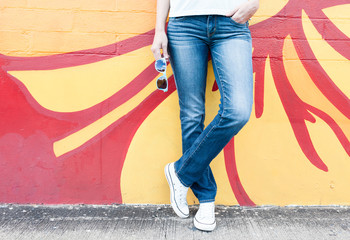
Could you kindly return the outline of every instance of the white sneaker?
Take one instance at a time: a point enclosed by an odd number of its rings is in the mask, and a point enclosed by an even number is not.
[[[208,202],[206,203],[201,203],[197,212],[194,218],[194,225],[197,229],[205,231],[212,231],[214,230],[216,226],[215,215],[215,206],[214,202]]]
[[[188,187],[187,187],[183,185],[175,174],[174,163],[170,163],[168,164],[167,164],[164,170],[165,172],[166,178],[170,188],[170,195],[171,205],[173,209],[178,216],[182,218],[187,218],[189,215],[189,210],[187,201],[187,197]]]

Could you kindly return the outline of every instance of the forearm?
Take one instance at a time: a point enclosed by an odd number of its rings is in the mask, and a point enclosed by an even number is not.
[[[157,3],[157,9],[156,24],[155,31],[158,32],[164,32],[165,30],[165,26],[167,17],[169,12],[170,6],[170,0],[158,0]]]
[[[167,50],[167,46],[168,42],[166,34],[165,29],[166,22],[170,7],[170,0],[157,0],[157,14],[156,19],[155,34],[153,42],[151,49],[154,55],[154,58],[157,60],[163,57],[168,59],[169,57]]]
[[[258,10],[259,6],[259,0],[247,0],[250,1],[252,4],[252,9],[254,12],[254,13]]]

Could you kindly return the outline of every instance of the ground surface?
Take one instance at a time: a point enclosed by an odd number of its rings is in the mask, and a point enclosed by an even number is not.
[[[346,240],[350,239],[350,207],[236,207],[216,206],[217,229],[210,233],[198,231],[193,226],[192,220],[197,209],[196,205],[190,208],[191,217],[187,219],[179,219],[168,205],[38,205],[0,205],[0,239],[9,240],[15,239],[46,240],[65,239],[69,240],[80,239],[88,240],[113,239],[222,239],[282,240],[313,239],[333,239]]]

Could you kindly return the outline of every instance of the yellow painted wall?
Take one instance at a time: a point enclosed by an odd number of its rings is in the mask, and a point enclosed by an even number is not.
[[[263,48],[256,39],[262,38],[269,42],[279,41],[282,45],[283,58],[276,60],[282,62],[289,82],[298,97],[304,102],[324,112],[337,124],[345,139],[342,145],[331,127],[322,119],[311,113],[317,122],[305,121],[316,151],[327,166],[329,171],[324,171],[312,165],[298,143],[283,105],[282,97],[278,92],[271,68],[273,53],[268,55],[264,71],[264,109],[261,117],[253,113],[250,121],[235,138],[235,151],[237,168],[241,182],[248,196],[256,205],[309,205],[350,204],[350,193],[348,184],[350,180],[350,120],[316,85],[303,64],[310,59],[301,59],[291,34],[279,40],[267,29],[260,29],[261,34],[252,40],[257,42],[254,48]],[[2,0],[0,7],[0,53],[7,56],[30,57],[47,56],[95,48],[120,42],[150,31],[154,28],[156,1],[128,0],[51,0]],[[150,44],[123,55],[118,55],[118,48],[124,46],[116,44],[116,48],[99,54],[103,56],[112,55],[113,57],[92,63],[47,70],[8,70],[9,75],[17,79],[41,107],[56,113],[74,113],[91,108],[117,93],[154,62],[150,48]],[[181,157],[181,138],[177,92],[175,90],[147,116],[135,133],[126,154],[120,177],[120,191],[123,203],[149,203],[156,204],[169,203],[169,191],[163,172],[164,165]],[[349,103],[350,91],[349,70],[350,38],[350,4],[341,4],[331,7],[320,9],[343,35],[345,39],[325,39],[312,22],[306,11],[302,10],[302,30],[306,37],[306,41],[325,72],[344,95]],[[81,147],[138,106],[155,91],[155,76],[152,81],[128,100],[108,113],[80,128],[53,139],[52,150],[56,158],[62,157]],[[220,153],[211,164],[218,185],[217,204],[235,205],[239,204],[232,189],[226,171],[224,154]],[[257,24],[278,19],[282,21],[293,20],[294,16],[286,10],[281,17],[275,15],[289,3],[294,10],[292,1],[260,0],[260,8],[250,22],[251,29]],[[220,93],[211,89],[215,81],[211,63],[209,61],[205,126],[212,120],[218,109]],[[341,53],[331,45],[329,41],[345,42],[345,47]],[[191,192],[188,197],[189,203],[197,202]],[[95,159],[103,160],[101,152]],[[169,66],[168,76],[173,75]],[[96,203],[104,202],[97,198]]]

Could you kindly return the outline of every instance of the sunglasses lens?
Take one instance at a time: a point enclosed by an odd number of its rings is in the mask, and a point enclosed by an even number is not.
[[[160,89],[166,89],[167,87],[167,79],[164,77],[160,77],[159,79],[158,77],[157,83],[157,87]]]
[[[158,59],[155,63],[155,69],[159,72],[165,72],[167,64],[166,65],[166,61],[163,57],[162,59]]]

